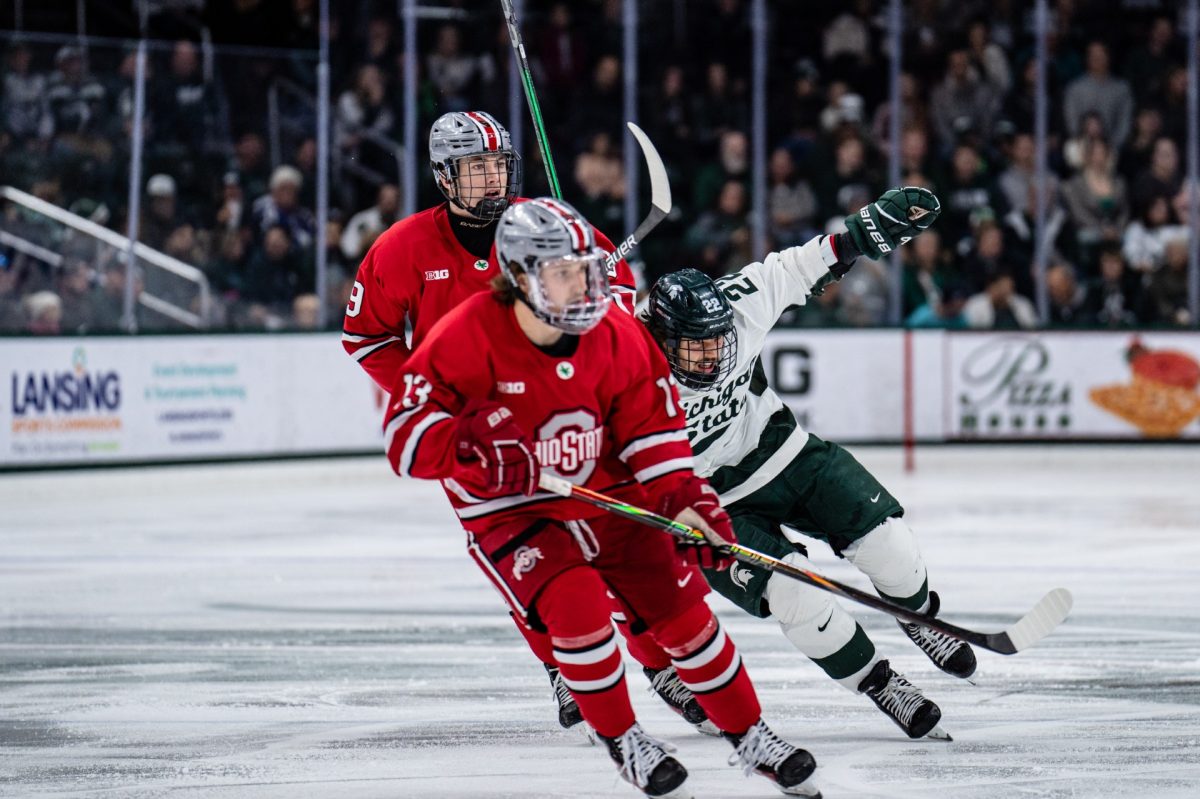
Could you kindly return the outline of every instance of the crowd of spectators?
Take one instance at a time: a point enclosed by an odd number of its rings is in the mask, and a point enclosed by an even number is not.
[[[936,228],[903,250],[902,316],[910,326],[1026,329],[1041,324],[1035,306],[1035,67],[1031,4],[1009,0],[913,0],[906,5],[900,108],[889,102],[887,2],[769,3],[768,246],[779,249],[840,228],[841,220],[887,188],[891,119],[899,114],[901,181],[933,188],[944,206]],[[315,110],[315,59],[314,0],[224,0],[158,19],[158,31],[174,40],[152,50],[146,96],[146,139],[139,233],[142,242],[203,270],[214,288],[213,325],[233,329],[306,329],[316,325]],[[1187,310],[1188,201],[1183,174],[1187,77],[1178,3],[1135,0],[1051,0],[1046,287],[1052,327],[1194,326]],[[640,2],[639,119],[667,161],[677,208],[640,250],[646,280],[688,265],[717,276],[751,262],[750,4],[744,0]],[[0,180],[121,232],[127,230],[129,147],[136,62],[133,48],[47,44],[10,35],[1,39]],[[333,47],[335,179],[327,228],[329,327],[340,327],[340,310],[360,257],[400,211],[394,141],[402,139],[404,52],[394,2],[337,4]],[[624,233],[622,2],[528,0],[523,27],[547,129],[566,197],[611,237]],[[77,252],[59,240],[62,264],[52,267],[12,250],[0,250],[0,330],[71,332],[113,329],[119,324],[126,272],[121,252]],[[419,131],[445,111],[482,108],[507,121],[511,51],[495,3],[450,1],[444,18],[422,23],[419,50]],[[887,265],[861,261],[845,280],[785,318],[789,324],[870,326],[887,323],[891,285]],[[525,194],[549,193],[533,137],[526,134]],[[195,292],[175,285],[155,286],[151,269],[135,279],[181,307],[197,312]],[[420,207],[441,199],[420,157]],[[207,26],[216,51],[197,46],[186,23]],[[3,224],[17,224],[20,211],[9,203]],[[143,324],[168,328],[171,321],[154,316]]]

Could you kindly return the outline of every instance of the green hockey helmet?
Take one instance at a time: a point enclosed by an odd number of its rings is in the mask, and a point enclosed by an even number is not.
[[[702,272],[689,268],[665,275],[656,282],[649,294],[646,307],[647,327],[662,349],[677,381],[682,385],[695,390],[706,390],[718,385],[733,371],[737,355],[737,338],[732,307],[714,281]]]

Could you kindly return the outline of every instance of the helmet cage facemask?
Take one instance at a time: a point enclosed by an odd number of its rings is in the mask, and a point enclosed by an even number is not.
[[[572,253],[560,256],[543,257],[527,256],[522,273],[526,276],[526,288],[522,291],[514,274],[507,275],[511,283],[517,287],[522,300],[540,320],[567,333],[580,335],[594,328],[609,310],[612,298],[606,262],[606,253],[597,246],[585,253]],[[554,303],[548,298],[544,276],[546,270],[560,265],[582,263],[586,270],[586,291],[583,299],[563,305]]]
[[[478,219],[489,222],[498,219],[519,195],[522,187],[523,169],[520,157],[514,151],[505,150],[492,153],[472,153],[454,157],[432,165],[439,188],[447,200]],[[484,197],[473,206],[467,206],[462,199],[464,185],[468,188],[474,188],[475,176],[460,166],[469,159],[485,158],[493,155],[502,155],[505,159],[505,169],[507,177],[505,193],[502,197]],[[481,177],[484,182],[481,193],[486,190],[486,177]]]
[[[701,339],[681,336],[657,335],[674,378],[682,385],[693,390],[703,391],[710,389],[722,383],[732,372],[736,366],[737,350],[737,331],[731,324],[727,329]],[[688,369],[681,358],[681,352],[687,342],[691,342],[694,346],[687,349],[698,352],[702,347],[701,342],[715,338],[720,338],[715,368],[710,372],[699,372]]]

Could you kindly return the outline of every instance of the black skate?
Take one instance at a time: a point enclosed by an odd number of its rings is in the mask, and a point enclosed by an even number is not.
[[[563,729],[569,729],[583,722],[583,715],[578,705],[560,675],[558,668],[549,664],[544,664],[549,676],[558,708],[558,720]]]
[[[892,670],[887,660],[880,660],[858,686],[858,690],[866,695],[880,710],[891,718],[910,738],[922,738],[936,729],[941,717],[940,707],[923,696],[919,689],[908,682],[906,678]]]
[[[707,715],[689,688],[682,682],[673,666],[668,666],[660,671],[643,666],[644,673],[651,683],[651,689],[674,711],[701,733],[715,736],[720,734],[715,725],[708,719]]]
[[[811,754],[786,742],[778,736],[760,719],[744,735],[721,734],[734,745],[734,751],[729,760],[729,765],[742,765],[747,776],[753,770],[774,781],[779,789],[786,794],[821,799],[819,788],[806,780],[815,772],[816,764]]]
[[[969,644],[944,634],[920,625],[897,621],[906,634],[926,655],[939,669],[953,676],[966,679],[973,675],[977,665],[976,658]],[[940,607],[940,600],[937,593],[930,591],[929,596],[930,606],[925,614],[931,618],[936,616]]]
[[[607,746],[612,760],[618,765],[620,776],[642,791],[646,796],[667,799],[692,799],[692,794],[686,783],[688,773],[679,761],[667,753],[674,748],[646,734],[636,721],[623,735],[613,738],[599,736]]]

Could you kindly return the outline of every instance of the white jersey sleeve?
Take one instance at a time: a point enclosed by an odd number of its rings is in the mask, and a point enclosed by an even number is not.
[[[716,282],[734,309],[739,338],[739,347],[756,356],[761,350],[765,337],[788,307],[805,304],[812,289],[838,260],[828,236],[817,236],[801,246],[770,253],[763,262],[755,262],[734,273],[719,278]]]

